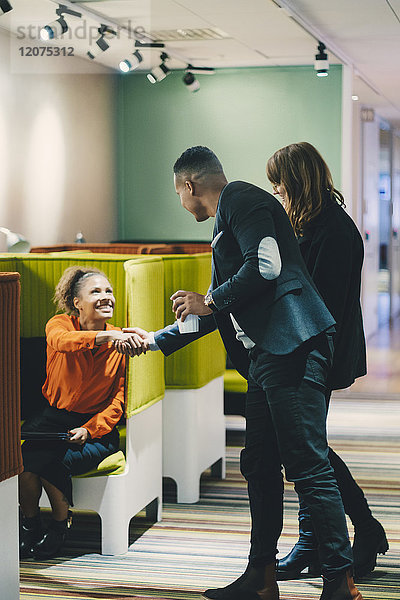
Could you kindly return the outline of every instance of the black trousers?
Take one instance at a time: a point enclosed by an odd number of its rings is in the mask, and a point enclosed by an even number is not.
[[[96,467],[106,457],[118,451],[119,445],[119,434],[116,427],[110,433],[100,438],[88,440],[84,445],[80,446],[63,441],[25,441],[22,446],[22,453],[24,470],[38,475],[51,483],[65,495],[70,505],[73,506],[71,476],[83,474]],[[24,431],[65,432],[76,427],[80,427],[94,415],[69,411],[51,406],[47,406],[42,414],[23,424],[22,437]]]
[[[250,351],[250,365],[246,406],[246,441],[241,456],[241,471],[248,482],[248,486],[252,524],[249,561],[252,566],[263,566],[275,560],[278,540],[281,534],[283,519],[283,486],[282,465],[288,481],[293,481],[299,497],[309,509],[314,531],[317,538],[323,575],[330,580],[352,565],[352,553],[347,531],[343,504],[329,459],[326,432],[326,419],[325,382],[331,363],[333,345],[331,336],[322,334],[306,342],[290,355],[277,356],[266,353],[256,347]]]

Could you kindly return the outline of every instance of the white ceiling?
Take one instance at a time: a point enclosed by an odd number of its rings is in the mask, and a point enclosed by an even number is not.
[[[129,56],[134,49],[133,30],[142,26],[150,36],[156,31],[164,30],[219,29],[226,35],[222,39],[188,40],[166,42],[166,51],[171,58],[167,65],[171,68],[182,69],[189,63],[220,68],[254,66],[313,65],[318,38],[325,42],[331,63],[347,63],[354,67],[354,92],[363,104],[376,108],[380,115],[400,128],[400,0],[276,0],[89,0],[77,2],[65,0],[63,3],[83,12],[86,30],[82,29],[82,21],[72,17],[65,17],[74,36],[67,41],[61,38],[56,43],[62,46],[74,46],[76,55],[85,57],[89,46],[89,31],[95,32],[99,23],[109,21],[120,27],[118,37],[110,42],[110,48],[95,60],[104,67],[115,70],[120,60]],[[16,35],[22,31],[32,33],[31,37],[17,43],[44,45],[38,39],[37,31],[41,26],[54,20],[57,4],[52,0],[10,0],[14,10],[0,17],[0,28],[4,28]],[[146,70],[158,64],[160,51],[152,49],[143,52],[145,59],[140,66]],[[98,70],[88,58],[83,71]],[[98,17],[90,18],[91,13],[97,13]],[[25,58],[24,67],[30,63]],[[28,25],[36,26],[28,31]]]

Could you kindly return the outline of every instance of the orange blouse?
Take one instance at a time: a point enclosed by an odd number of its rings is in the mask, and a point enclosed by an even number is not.
[[[47,376],[42,391],[49,403],[57,408],[80,413],[91,413],[95,415],[81,426],[87,429],[92,438],[99,438],[110,432],[119,421],[123,413],[125,374],[125,357],[117,352],[110,343],[95,346],[95,339],[98,331],[80,330],[79,317],[62,314],[51,317],[46,326],[47,352]],[[120,330],[120,328],[107,324],[106,330]]]

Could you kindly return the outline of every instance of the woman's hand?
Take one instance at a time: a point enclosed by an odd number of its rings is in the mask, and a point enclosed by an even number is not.
[[[141,337],[137,333],[129,332],[112,331],[113,337],[112,342],[117,352],[124,354],[131,357],[138,356],[144,352],[143,342]]]
[[[138,327],[134,327],[130,328],[123,328],[123,332],[125,333],[136,334],[140,339],[143,353],[146,353],[149,349],[150,342],[150,338],[149,333],[145,330]]]
[[[70,432],[71,436],[68,441],[75,444],[79,445],[83,445],[87,440],[90,437],[87,429],[83,427],[79,427],[68,431]]]

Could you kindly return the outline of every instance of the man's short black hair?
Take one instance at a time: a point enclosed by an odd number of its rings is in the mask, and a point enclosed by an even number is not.
[[[223,174],[223,168],[217,156],[209,148],[202,146],[196,146],[188,149],[179,157],[175,163],[173,168],[175,175],[179,176],[183,175],[188,176],[195,176],[200,177],[213,174]]]

